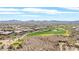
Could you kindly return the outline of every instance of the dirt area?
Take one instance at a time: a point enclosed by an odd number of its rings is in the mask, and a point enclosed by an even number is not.
[[[67,40],[67,37],[64,38],[63,36],[44,36],[46,37],[43,36],[39,37],[41,36],[36,37],[38,36],[34,37],[36,36],[32,37],[25,42],[22,49],[19,50],[24,51],[59,51],[59,46],[57,44],[58,41],[61,40]]]

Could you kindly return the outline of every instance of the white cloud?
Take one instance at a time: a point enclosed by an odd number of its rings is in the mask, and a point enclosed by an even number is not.
[[[57,10],[51,10],[38,8],[24,8],[23,11],[25,11],[33,13],[43,13],[48,14],[52,14],[65,13],[79,13],[77,12],[61,12]]]
[[[54,14],[58,12],[59,11],[53,10],[49,10],[45,9],[33,8],[24,8],[23,11],[25,11],[35,13],[43,13]]]
[[[18,11],[21,9],[11,8],[0,8],[0,14],[22,14],[22,12]]]
[[[67,9],[74,10],[79,10],[79,7],[67,7]]]
[[[26,8],[22,9],[14,8],[0,8],[0,14],[24,14],[24,13],[25,10],[27,14],[27,12],[34,13],[38,13],[49,14],[53,14],[66,13],[79,13],[79,12],[64,12],[56,10],[51,9],[53,10],[39,8]],[[71,8],[73,7],[68,8],[70,7],[65,7],[65,8],[74,10],[78,10],[79,8],[75,7],[77,8]],[[21,12],[22,10],[23,12]],[[2,12],[1,13],[1,11],[2,11]]]
[[[0,6],[4,6],[5,8],[5,6],[14,7],[79,7],[79,0],[0,0]]]
[[[19,11],[19,9],[11,8],[0,8],[0,11]]]
[[[22,14],[19,12],[0,12],[0,14]]]

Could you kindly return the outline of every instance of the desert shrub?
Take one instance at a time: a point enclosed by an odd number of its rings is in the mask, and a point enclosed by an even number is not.
[[[1,50],[4,46],[3,42],[0,42],[0,48]]]
[[[74,39],[69,39],[68,42],[69,45],[74,45],[76,42],[76,40]]]
[[[11,49],[15,49],[13,50],[21,48],[23,46],[17,42],[15,42],[13,43],[8,47]]]
[[[17,40],[11,44],[8,48],[9,49],[15,49],[13,50],[17,49],[22,48],[22,46],[23,40],[19,39]]]

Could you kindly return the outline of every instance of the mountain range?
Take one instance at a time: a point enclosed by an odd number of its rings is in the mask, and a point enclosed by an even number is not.
[[[56,24],[54,23],[61,24],[79,24],[79,21],[58,21],[54,20],[48,21],[44,20],[46,21],[36,21],[32,20],[26,21],[14,20],[9,20],[5,21],[0,21],[0,23],[52,23]]]

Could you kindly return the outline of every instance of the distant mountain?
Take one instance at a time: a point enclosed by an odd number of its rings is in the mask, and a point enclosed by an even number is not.
[[[9,23],[13,24],[16,23],[23,23],[23,21],[17,20],[8,20],[6,21],[0,21],[0,23]]]
[[[21,20],[7,20],[11,22],[19,21]]]
[[[30,24],[79,24],[79,21],[59,21],[55,20],[47,21],[36,21],[32,20],[26,21],[14,20],[9,20],[5,21],[0,21],[0,23],[22,23],[20,24],[24,23],[27,24],[25,23]]]
[[[1,22],[16,22],[21,20],[7,20],[5,21],[0,21]]]

